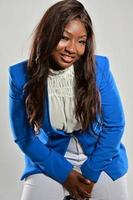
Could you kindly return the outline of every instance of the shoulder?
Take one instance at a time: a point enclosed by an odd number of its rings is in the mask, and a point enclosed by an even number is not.
[[[100,84],[104,73],[105,75],[109,70],[110,66],[109,65],[109,60],[107,56],[99,55],[95,55],[95,59],[96,73],[96,80],[98,87]]]
[[[23,60],[25,61],[22,61],[18,63],[12,65],[8,67],[9,75],[9,76],[12,81],[18,88],[18,89],[22,89],[25,83],[26,83],[28,79],[27,66],[28,60]]]
[[[103,70],[107,70],[108,67],[109,69],[109,60],[107,56],[99,55],[95,55],[95,60],[96,68],[96,72],[100,72],[98,71],[102,72]]]

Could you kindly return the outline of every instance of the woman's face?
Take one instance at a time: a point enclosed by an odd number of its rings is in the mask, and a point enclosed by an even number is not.
[[[52,53],[52,57],[55,62],[59,67],[60,68],[67,68],[69,67],[83,55],[85,51],[85,49],[87,38],[87,33],[86,29],[84,25],[79,19],[76,19],[71,21],[65,26],[64,30],[63,35],[56,48]]]

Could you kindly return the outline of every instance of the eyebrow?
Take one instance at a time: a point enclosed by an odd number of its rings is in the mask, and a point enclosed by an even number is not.
[[[80,36],[79,37],[79,38],[86,37],[88,36],[85,34]],[[66,32],[69,34],[71,34],[69,31],[65,30],[63,31]]]

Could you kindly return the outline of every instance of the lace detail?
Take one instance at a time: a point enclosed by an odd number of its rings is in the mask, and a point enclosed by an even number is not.
[[[75,82],[74,77],[74,69],[73,65],[71,66],[70,67],[66,69],[60,70],[57,71],[57,70],[50,69],[50,73],[48,79],[48,85],[49,95],[55,95],[55,94],[59,96],[60,97],[74,97],[74,86]]]
[[[47,82],[48,84],[49,105],[50,116],[50,120],[53,127],[57,129],[63,130],[69,133],[74,132],[72,131],[81,129],[81,124],[77,122],[76,118],[75,117],[75,112],[74,93],[74,88],[75,80],[74,71],[74,67],[73,65],[69,67],[69,68],[61,70],[56,70],[50,69],[50,71]]]

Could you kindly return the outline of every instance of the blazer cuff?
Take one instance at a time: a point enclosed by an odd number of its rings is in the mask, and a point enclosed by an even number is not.
[[[101,171],[99,170],[94,170],[89,167],[89,159],[88,159],[82,164],[81,169],[82,175],[86,178],[95,183],[96,183],[99,178],[99,177],[101,173]]]

